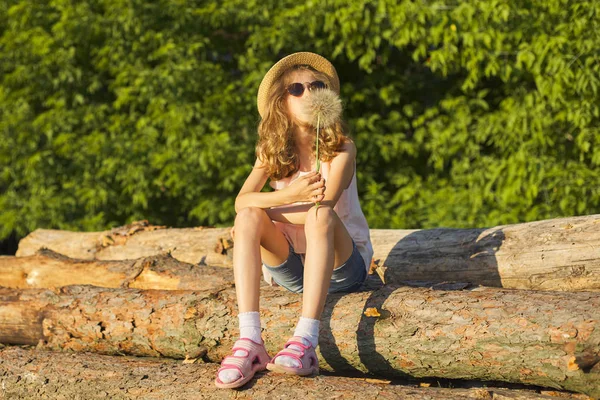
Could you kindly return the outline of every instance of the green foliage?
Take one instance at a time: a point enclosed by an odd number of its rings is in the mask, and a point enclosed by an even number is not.
[[[39,227],[80,230],[101,230],[139,219],[172,226],[232,225],[235,216],[234,199],[253,165],[257,123],[256,94],[262,76],[277,59],[295,51],[314,51],[331,59],[340,74],[345,113],[358,147],[358,176],[361,204],[372,228],[476,227],[600,212],[599,29],[600,3],[592,1],[467,0],[462,2],[364,1],[190,1],[63,1],[3,0],[0,9],[0,240],[15,232],[20,237]]]

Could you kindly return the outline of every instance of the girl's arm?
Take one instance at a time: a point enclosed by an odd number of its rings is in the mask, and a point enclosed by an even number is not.
[[[284,206],[269,209],[265,210],[271,219],[272,220],[286,223],[295,224],[305,224],[305,221],[308,210],[316,205],[313,203],[308,204],[292,204]],[[320,201],[321,205],[323,205],[324,201]]]
[[[279,190],[272,192],[248,192],[240,195],[236,198],[235,205],[236,213],[243,208],[251,206],[266,209],[277,206],[289,204],[290,202],[288,198],[286,190]]]
[[[320,205],[325,205],[334,208],[343,191],[348,188],[352,180],[355,170],[356,148],[353,142],[346,143],[342,151],[332,160],[325,188],[324,199],[320,201]],[[308,211],[317,205],[309,201],[308,204],[291,204],[265,210],[272,220],[288,223],[304,225]]]
[[[266,169],[257,157],[254,167],[243,185],[235,200],[235,209],[236,213],[243,208],[252,206],[264,209],[276,206],[288,204],[292,202],[289,198],[288,191],[283,190],[272,192],[261,192],[268,178],[266,173]]]

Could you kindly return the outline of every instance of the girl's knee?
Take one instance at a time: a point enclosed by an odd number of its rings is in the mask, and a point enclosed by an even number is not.
[[[253,222],[255,223],[263,218],[266,213],[263,209],[256,207],[245,207],[238,211],[235,220],[235,224],[247,222]]]
[[[234,222],[234,227],[236,232],[244,231],[248,234],[250,230],[253,234],[261,231],[265,224],[270,221],[266,213],[263,209],[256,207],[245,207],[238,212]]]
[[[305,227],[309,226],[320,227],[334,227],[335,212],[331,206],[323,206],[314,207],[310,209],[307,213],[305,223]]]

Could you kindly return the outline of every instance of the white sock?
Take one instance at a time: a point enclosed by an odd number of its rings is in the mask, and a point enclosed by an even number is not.
[[[317,347],[318,343],[320,320],[302,317],[301,316],[293,335],[302,337],[303,344],[307,346],[310,344],[315,348]],[[283,355],[275,358],[275,364],[291,367],[298,368],[302,367],[301,363],[296,359],[288,356]],[[287,348],[292,348],[300,351],[302,350],[299,346],[291,345]]]
[[[247,312],[238,314],[240,333],[240,338],[247,338],[259,343],[263,343],[261,336],[260,315],[256,310],[252,312]],[[222,370],[219,374],[219,378],[222,382],[227,383],[235,381],[241,377],[239,370],[231,368]],[[238,350],[233,354],[236,356],[242,356],[246,354],[244,351]]]

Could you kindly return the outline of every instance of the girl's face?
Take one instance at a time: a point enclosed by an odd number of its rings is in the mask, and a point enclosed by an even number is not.
[[[303,105],[308,99],[311,94],[305,85],[305,89],[300,97],[293,96],[286,91],[286,104],[288,112],[291,117],[302,123],[308,123],[310,120],[310,116],[304,114],[303,109]],[[305,70],[292,71],[288,85],[295,82],[306,84],[315,81],[315,78],[311,71]]]

